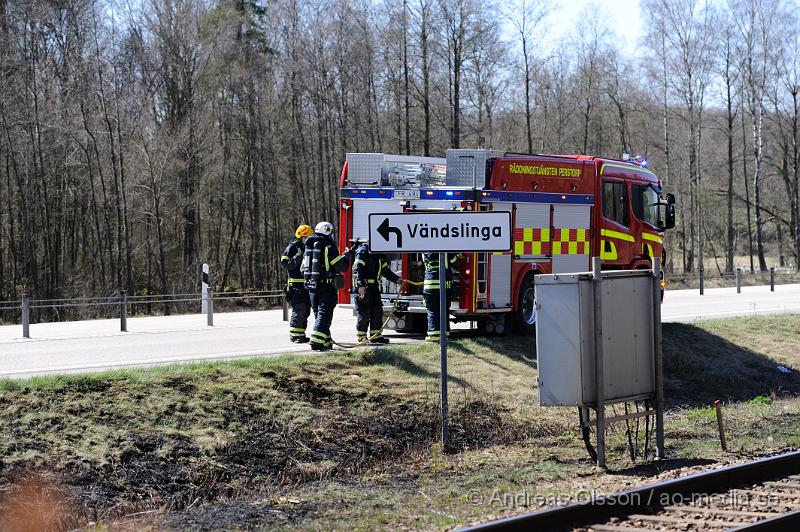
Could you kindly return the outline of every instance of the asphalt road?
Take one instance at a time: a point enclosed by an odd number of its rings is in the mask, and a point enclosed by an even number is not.
[[[229,359],[310,351],[308,345],[291,344],[281,310],[255,312],[218,313],[214,315],[215,327],[207,327],[204,315],[128,318],[128,333],[119,332],[119,320],[108,320],[31,324],[31,339],[22,338],[21,325],[0,326],[0,378],[19,378],[42,374],[69,373],[192,361]],[[779,313],[800,312],[800,284],[776,286],[776,291],[770,294],[769,287],[743,287],[742,294],[736,294],[735,288],[708,289],[702,298],[697,290],[667,291],[662,310],[663,321],[690,321]],[[334,339],[340,342],[355,342],[355,321],[351,310],[338,308],[335,315],[332,331]],[[388,336],[395,342],[414,342],[420,339],[388,332]],[[455,328],[468,328],[468,324],[460,324]]]

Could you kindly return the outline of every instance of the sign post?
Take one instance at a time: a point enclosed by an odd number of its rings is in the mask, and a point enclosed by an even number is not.
[[[447,359],[447,332],[449,321],[448,317],[447,298],[447,290],[449,290],[446,283],[447,262],[447,253],[439,252],[439,262],[439,310],[440,314],[439,318],[440,340],[441,394],[442,436],[443,445],[447,445],[449,441],[448,393],[447,386],[448,382]]]
[[[439,319],[441,362],[441,393],[442,443],[446,446],[449,440],[447,348],[447,334],[449,310],[447,306],[447,254],[465,252],[502,252],[511,250],[512,233],[510,212],[467,212],[438,211],[434,212],[412,212],[396,214],[369,214],[369,247],[371,253],[438,253],[439,265]]]

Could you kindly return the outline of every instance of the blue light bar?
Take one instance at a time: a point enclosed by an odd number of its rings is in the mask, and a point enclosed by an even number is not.
[[[478,192],[478,201],[485,202],[494,202],[492,201],[524,203],[574,204],[587,205],[594,205],[594,195],[588,194],[567,194],[536,192],[513,192],[489,190]]]

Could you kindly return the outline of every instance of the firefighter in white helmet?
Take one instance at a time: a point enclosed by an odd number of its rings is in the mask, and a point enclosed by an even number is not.
[[[326,351],[332,349],[332,339],[330,333],[330,327],[337,302],[336,288],[334,282],[337,273],[345,272],[349,266],[351,252],[347,247],[340,256],[332,235],[334,226],[328,222],[320,222],[315,227],[314,234],[305,241],[305,252],[302,269],[305,283],[310,295],[311,305],[315,315],[315,324],[310,340],[311,349],[319,351]]]

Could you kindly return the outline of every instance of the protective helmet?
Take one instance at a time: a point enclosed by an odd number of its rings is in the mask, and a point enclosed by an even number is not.
[[[320,222],[315,226],[314,232],[321,235],[330,236],[333,231],[333,225],[328,222]]]
[[[297,227],[295,234],[296,238],[309,237],[313,235],[313,229],[308,225],[303,224]]]

